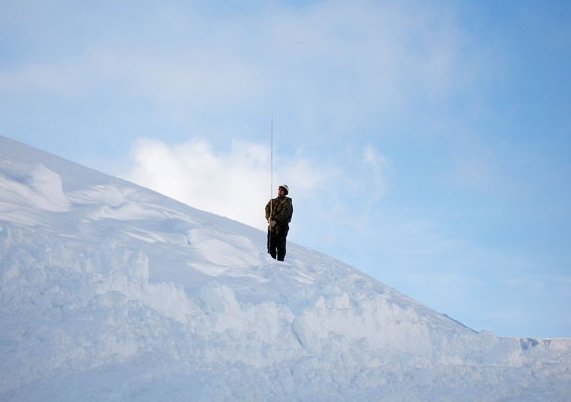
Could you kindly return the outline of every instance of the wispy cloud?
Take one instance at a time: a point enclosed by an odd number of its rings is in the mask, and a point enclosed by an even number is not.
[[[383,196],[387,189],[385,170],[387,166],[387,161],[384,155],[377,150],[372,144],[367,144],[363,149],[363,159],[365,164],[368,168],[372,179],[371,184],[371,189],[372,199],[377,200]]]
[[[370,145],[364,146],[362,159],[348,160],[346,166],[340,167],[325,160],[311,160],[300,154],[277,160],[273,178],[271,177],[270,150],[268,146],[237,140],[232,141],[227,149],[216,148],[204,139],[196,138],[185,142],[170,144],[154,139],[139,139],[131,151],[131,166],[124,176],[128,179],[195,207],[235,219],[258,228],[265,228],[263,209],[269,197],[274,197],[279,184],[288,184],[295,203],[303,206],[296,215],[299,227],[326,224],[345,226],[364,225],[372,203],[379,202],[384,188],[384,157]],[[272,180],[275,188],[269,188]]]
[[[465,48],[469,43],[454,23],[454,15],[444,8],[424,7],[421,2],[408,3],[406,7],[396,2],[319,2],[306,7],[293,8],[278,1],[247,13],[237,7],[225,17],[209,15],[207,8],[197,3],[192,5],[158,4],[139,12],[119,7],[111,20],[109,15],[99,12],[88,18],[88,10],[69,6],[69,18],[85,21],[87,26],[101,31],[96,40],[86,40],[91,37],[86,30],[77,30],[77,36],[85,40],[84,45],[56,57],[13,64],[7,69],[0,69],[0,89],[34,89],[67,95],[74,90],[79,94],[111,86],[113,96],[142,98],[159,110],[186,110],[179,118],[190,119],[205,112],[220,109],[239,114],[246,110],[272,108],[288,110],[310,131],[301,134],[323,135],[323,127],[334,117],[335,123],[326,134],[359,128],[368,119],[375,120],[382,113],[405,113],[410,106],[421,99],[442,98],[480,76],[475,67],[465,62]],[[35,12],[34,20],[39,28],[27,27],[45,35],[29,35],[29,46],[54,46],[55,42],[72,35],[53,22],[55,17],[47,9],[44,16]],[[114,35],[107,34],[99,27],[113,24]],[[206,12],[208,23],[199,17]]]
[[[129,179],[197,208],[229,217],[259,228],[265,228],[263,208],[268,199],[275,196],[278,184],[288,180],[293,196],[315,192],[317,187],[323,184],[324,177],[315,166],[303,158],[291,159],[284,162],[280,171],[274,179],[276,189],[270,189],[270,149],[262,145],[234,140],[228,150],[215,150],[206,140],[194,139],[186,142],[170,145],[151,139],[141,139],[136,144],[132,152],[132,166],[126,175]]]

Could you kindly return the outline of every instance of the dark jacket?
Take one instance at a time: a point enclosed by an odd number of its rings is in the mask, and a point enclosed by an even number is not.
[[[265,208],[265,217],[268,222],[275,221],[277,229],[288,227],[288,225],[291,220],[293,212],[293,208],[292,199],[288,197],[276,197],[268,202]]]

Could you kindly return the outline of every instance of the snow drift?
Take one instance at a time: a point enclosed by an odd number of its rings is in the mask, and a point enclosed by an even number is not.
[[[571,339],[500,338],[489,332],[476,332],[424,306],[339,261],[291,243],[285,264],[274,261],[264,251],[265,234],[246,225],[191,208],[151,191],[0,137],[0,401],[209,401],[236,400],[259,401],[569,401],[571,393]]]

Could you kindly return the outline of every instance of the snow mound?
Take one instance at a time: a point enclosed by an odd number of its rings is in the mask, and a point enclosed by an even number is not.
[[[41,164],[29,166],[20,166],[4,162],[0,168],[0,185],[5,193],[2,199],[1,209],[7,209],[11,206],[49,211],[65,212],[69,207],[69,202],[62,189],[62,183],[60,177],[55,173]],[[8,211],[14,213],[14,211]]]
[[[135,185],[95,172],[0,136],[0,401],[158,401],[210,401],[214,400],[301,401],[568,401],[571,394],[571,341],[518,338],[500,338],[489,332],[477,333],[328,256],[291,244],[285,264],[274,261],[264,252],[265,234],[245,225],[191,208]]]

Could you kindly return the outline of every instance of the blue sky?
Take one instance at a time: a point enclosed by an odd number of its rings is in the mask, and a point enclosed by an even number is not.
[[[0,133],[88,166],[146,185],[192,205],[263,228],[263,207],[271,194],[269,161],[270,119],[274,119],[274,181],[290,185],[295,211],[290,240],[335,256],[410,296],[478,330],[486,329],[505,336],[571,337],[571,195],[569,190],[571,143],[571,3],[564,1],[248,1],[100,1],[96,2],[3,0],[0,18]]]

